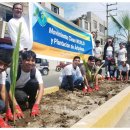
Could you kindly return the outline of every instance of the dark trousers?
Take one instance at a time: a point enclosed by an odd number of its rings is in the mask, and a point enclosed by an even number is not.
[[[23,88],[16,88],[15,91],[15,95],[16,101],[17,101],[19,105],[24,105],[28,100],[29,104],[29,105],[31,108],[34,103],[35,103],[36,97],[37,92],[38,88],[39,85],[37,80],[35,79],[30,79],[25,85]],[[10,86],[8,82],[6,82],[6,87],[9,92]]]
[[[127,73],[123,71],[122,71],[121,75],[124,77],[126,77]],[[130,76],[130,72],[129,70],[128,76]]]
[[[126,77],[126,72],[122,71],[121,75],[124,77]],[[120,72],[119,69],[117,72],[118,72],[117,75],[119,79]],[[130,72],[129,70],[128,76],[130,77]]]
[[[30,80],[29,80],[23,88],[16,88],[15,91],[15,97],[18,103],[23,103],[27,101],[30,103],[28,104],[34,104],[36,99],[36,96],[38,88],[38,83],[36,79],[32,79]]]

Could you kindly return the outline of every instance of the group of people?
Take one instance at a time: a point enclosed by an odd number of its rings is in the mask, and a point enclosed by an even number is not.
[[[13,6],[13,17],[8,23],[8,28],[11,40],[13,45],[0,44],[0,112],[5,111],[5,116],[6,122],[1,115],[0,118],[0,127],[10,127],[6,121],[8,120],[12,121],[13,119],[18,120],[16,119],[24,118],[23,110],[28,108],[31,109],[31,116],[35,116],[39,115],[40,111],[39,105],[43,95],[44,88],[42,76],[39,70],[35,67],[36,54],[32,50],[32,42],[29,33],[28,25],[26,19],[22,16],[23,10],[23,5],[20,3],[15,3]],[[115,81],[119,76],[121,81],[124,80],[128,81],[129,75],[129,64],[126,63],[127,59],[127,52],[123,44],[120,42],[120,48],[117,54],[117,62],[116,62],[114,53],[114,49],[112,39],[108,39],[108,40],[104,48],[104,56],[100,45],[99,47],[100,41],[98,40],[95,41],[95,46],[93,50],[94,56],[89,56],[87,62],[80,63],[80,56],[74,56],[72,64],[63,65],[63,67],[60,78],[61,84],[61,88],[66,90],[70,90],[73,92],[75,87],[84,91],[82,92],[88,92],[97,91],[100,89],[99,84],[99,80],[105,76],[102,73],[101,64],[102,66],[102,60],[106,60],[104,64],[106,72],[106,76],[109,81],[111,77]],[[11,90],[11,76],[10,66],[11,64],[13,51],[16,46],[19,25],[22,21],[22,28],[20,40],[20,59],[18,67],[15,91],[15,96],[14,99]],[[12,111],[15,111],[15,117],[13,117]],[[14,109],[12,109],[12,104],[14,105]]]
[[[80,63],[80,58],[79,56],[75,56],[73,59],[73,60],[72,64],[70,64],[64,67],[61,72],[60,79],[59,77],[61,84],[61,88],[66,89],[64,90],[69,90],[74,91],[74,88],[82,89],[85,92],[91,92],[95,90],[99,90],[99,79],[102,78],[101,69],[99,69],[99,67],[101,64],[101,60],[97,60],[94,56],[90,56],[88,57],[88,61],[84,63]],[[97,70],[99,70],[98,73],[99,74],[96,74]]]
[[[9,33],[12,43],[12,45],[8,45],[4,43],[0,45],[0,113],[5,112],[5,115],[4,120],[2,115],[0,115],[0,128],[8,128],[12,127],[7,123],[7,121],[11,121],[19,119],[24,118],[23,110],[26,109],[31,109],[31,113],[30,114],[31,116],[35,116],[39,115],[40,112],[39,105],[43,95],[44,88],[42,76],[40,72],[36,67],[35,64],[36,56],[35,52],[32,51],[32,43],[31,39],[29,35],[29,31],[27,22],[23,16],[22,17],[23,9],[23,5],[20,3],[15,3],[13,6],[13,17],[8,23],[8,29]],[[11,79],[12,77],[10,67],[12,61],[12,57],[13,51],[16,46],[17,41],[17,37],[20,23],[22,23],[21,33],[20,40],[20,47],[19,51],[20,55],[18,68],[17,72],[17,76],[15,89],[15,93],[14,98],[11,91],[11,83],[12,85]],[[13,112],[15,112],[15,116],[13,118]]]
[[[35,66],[36,55],[33,51],[29,50],[30,51],[24,51],[21,56],[21,60],[19,65],[18,67],[16,83],[15,90],[15,94],[14,99],[11,90],[11,72],[9,67],[8,69],[6,68],[10,66],[11,62],[12,50],[13,52],[12,46],[3,44],[0,44],[0,112],[5,111],[5,119],[11,121],[19,119],[24,118],[24,114],[23,114],[22,110],[29,109],[31,109],[31,111],[30,115],[33,116],[37,116],[40,112],[39,105],[43,95],[43,91],[44,89],[42,76],[40,72]],[[0,117],[0,127],[11,127],[2,119],[4,118]],[[15,111],[15,116],[14,118],[12,112]],[[14,105],[14,107],[11,106]],[[7,74],[7,78],[6,76]]]
[[[129,68],[130,70],[129,65],[127,62],[127,51],[125,47],[124,43],[121,42],[119,45],[120,47],[118,51],[116,53],[113,46],[113,42],[111,38],[108,38],[106,43],[104,47],[104,54],[102,48],[99,46],[100,42],[101,41],[97,40],[95,42],[95,46],[93,49],[93,56],[89,56],[87,62],[83,63],[80,63],[80,58],[79,56],[75,56],[72,63],[68,65],[63,67],[62,71],[60,76],[61,88],[64,88],[66,90],[71,90],[73,91],[75,87],[81,89],[85,92],[91,92],[95,90],[99,90],[99,80],[102,80],[106,78],[107,80],[111,80],[115,81],[118,80],[122,81],[127,82],[129,78],[129,72],[130,74]],[[102,72],[102,67],[105,67],[105,74],[103,73]]]
[[[119,43],[119,49],[116,53],[114,50],[112,39],[108,39],[108,40],[104,48],[104,52],[103,59],[105,60],[106,72],[106,76],[108,80],[116,80],[118,79],[122,81],[126,81],[127,82],[129,78],[129,64],[127,62],[127,51],[124,43],[120,42],[122,43]]]

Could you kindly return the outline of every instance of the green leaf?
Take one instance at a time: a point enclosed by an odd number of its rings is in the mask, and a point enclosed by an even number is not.
[[[33,14],[34,16],[38,16],[39,12],[39,8],[36,8],[34,13]]]
[[[113,22],[113,24],[114,22],[117,28],[118,28],[122,35],[125,39],[122,39],[128,43],[130,43],[130,14],[127,12],[124,13],[123,12],[121,16],[120,14],[119,20],[118,20],[111,15],[110,16]],[[118,36],[119,38],[121,37],[119,36]]]
[[[94,74],[94,79],[93,79],[94,81],[99,71],[105,63],[103,63],[96,71],[95,76]]]
[[[12,60],[10,73],[11,83],[11,90],[12,96],[13,102],[12,100],[13,104],[13,114],[15,114],[14,107],[14,103],[15,89],[16,83],[17,73],[19,58],[19,53],[20,39],[21,31],[22,23],[20,23],[19,28],[17,39],[16,47],[13,52],[13,55]],[[15,125],[15,121],[14,119],[14,123]]]
[[[110,16],[112,20],[120,31],[121,28],[125,28],[119,23],[119,20],[117,20],[114,18],[115,17],[110,14]]]
[[[92,74],[88,66],[86,61],[84,59],[83,54],[80,54],[80,56],[83,62],[84,68],[85,66],[86,75],[89,80],[92,80]]]

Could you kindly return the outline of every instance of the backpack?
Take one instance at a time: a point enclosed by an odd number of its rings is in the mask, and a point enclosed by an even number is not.
[[[30,73],[30,77],[31,79],[35,79],[36,69],[37,68],[33,68]],[[21,66],[19,64],[18,69],[17,77],[16,81],[20,78],[21,72]]]

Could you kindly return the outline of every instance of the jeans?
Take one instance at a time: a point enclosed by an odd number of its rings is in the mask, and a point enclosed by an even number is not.
[[[5,107],[5,105],[4,101],[0,99],[0,111],[3,111]]]
[[[117,70],[112,70],[110,71],[107,72],[107,77],[117,77]]]
[[[83,82],[83,77],[78,77],[73,75],[73,83],[74,87],[81,85]],[[65,89],[68,89],[72,86],[69,86],[69,84],[68,80],[66,76],[64,76],[61,84],[61,87]]]

